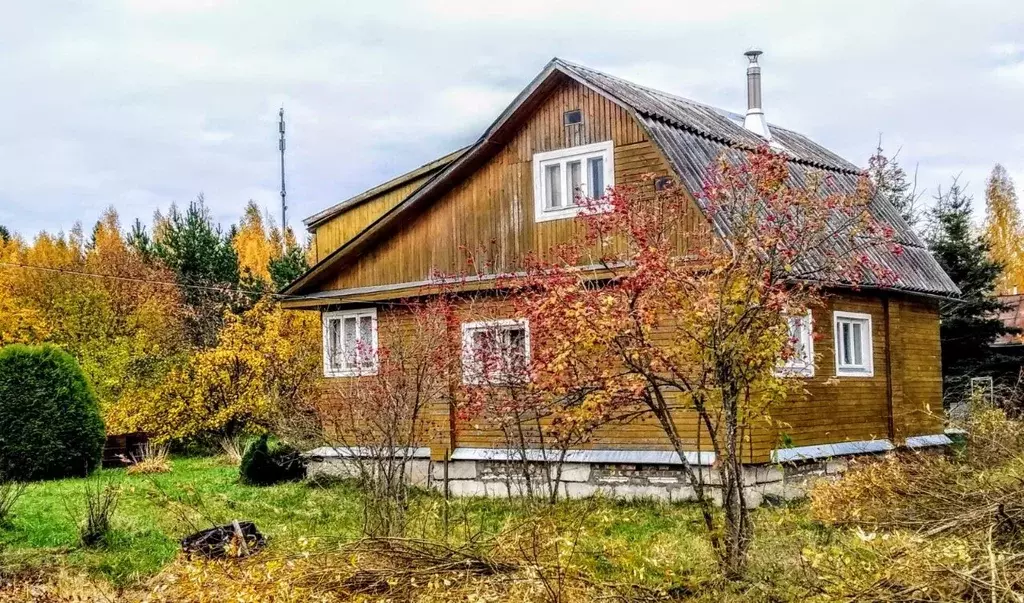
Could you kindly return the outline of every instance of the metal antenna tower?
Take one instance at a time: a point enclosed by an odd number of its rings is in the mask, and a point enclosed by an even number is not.
[[[283,236],[287,229],[286,214],[287,207],[286,202],[285,169],[285,132],[284,111],[282,106],[279,112],[279,129],[280,137],[279,141],[281,177],[281,227]]]

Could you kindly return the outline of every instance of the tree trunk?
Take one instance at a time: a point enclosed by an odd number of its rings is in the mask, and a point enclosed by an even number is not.
[[[740,450],[741,442],[739,420],[739,393],[734,387],[727,387],[722,390],[726,440],[722,445],[723,458],[719,459],[719,473],[722,481],[723,497],[724,526],[722,554],[723,569],[728,576],[736,577],[744,572],[752,531],[749,514],[745,501],[742,460]]]

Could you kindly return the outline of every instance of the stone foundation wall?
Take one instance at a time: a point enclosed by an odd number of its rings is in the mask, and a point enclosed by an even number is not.
[[[529,462],[530,486],[523,476],[523,465],[517,462],[486,460],[459,460],[447,462],[447,480],[449,492],[454,496],[504,497],[527,495],[531,488],[535,494],[545,494],[549,485],[556,484],[561,498],[583,498],[597,495],[625,499],[652,499],[675,502],[695,500],[695,494],[679,465],[608,464],[604,463],[564,463],[558,476],[556,463]],[[778,502],[802,498],[815,480],[837,476],[846,470],[849,461],[843,459],[745,466],[746,498],[749,506],[756,507],[766,502]],[[407,469],[412,485],[444,490],[446,463],[419,458],[408,460]],[[308,470],[311,476],[354,477],[359,473],[351,459],[313,457]],[[700,471],[710,494],[717,503],[722,502],[717,473],[708,467],[701,467]]]

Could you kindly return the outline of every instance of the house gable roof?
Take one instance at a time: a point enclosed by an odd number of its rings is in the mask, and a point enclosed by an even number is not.
[[[414,216],[417,209],[424,207],[468,175],[497,151],[518,125],[518,118],[530,114],[547,93],[567,78],[586,86],[622,107],[647,131],[653,143],[659,148],[682,183],[695,197],[702,188],[710,165],[723,154],[731,159],[741,159],[743,153],[758,148],[765,141],[744,128],[739,115],[629,82],[555,57],[514,100],[480,138],[428,181],[346,243],[324,258],[283,290],[286,295],[301,295],[327,275],[331,269],[340,266],[372,245],[394,225]],[[886,200],[876,199],[870,208],[875,217],[893,227],[896,240],[904,246],[904,253],[899,255],[878,253],[874,259],[899,274],[899,282],[890,288],[912,292],[946,296],[958,294],[959,290],[939,266],[920,239]],[[825,171],[840,190],[854,191],[863,172],[858,167],[801,134],[773,125],[769,125],[778,148],[789,157],[791,175],[798,184],[806,182],[811,171]],[[720,235],[728,236],[729,226],[716,219],[713,224]]]
[[[470,147],[467,146],[425,164],[417,168],[378,185],[304,219],[303,224],[309,231],[313,231],[319,226],[340,214],[365,202],[404,185],[424,176],[429,176],[439,171],[456,159]]]

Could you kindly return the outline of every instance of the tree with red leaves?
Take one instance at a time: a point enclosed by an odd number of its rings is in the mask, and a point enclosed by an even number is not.
[[[819,307],[831,288],[891,283],[896,277],[874,258],[901,251],[889,226],[876,222],[868,208],[874,191],[865,177],[853,193],[843,192],[828,177],[812,178],[802,186],[792,185],[787,158],[764,147],[733,163],[723,159],[711,168],[704,190],[695,200],[679,187],[619,186],[600,199],[582,199],[581,237],[526,262],[525,274],[507,279],[518,314],[529,320],[531,336],[530,385],[560,402],[552,412],[562,424],[592,424],[646,415],[654,418],[678,454],[724,569],[732,576],[742,572],[752,533],[744,492],[741,451],[754,423],[768,419],[771,405],[802,390],[800,378],[779,368],[796,353],[798,342],[791,338],[788,318],[806,316],[810,307]],[[692,463],[692,441],[713,455],[723,512],[714,509],[705,474]],[[687,230],[697,202],[707,219],[700,228]]]

